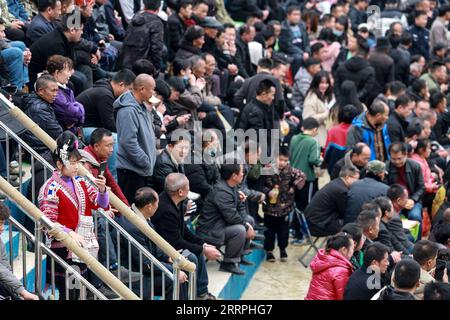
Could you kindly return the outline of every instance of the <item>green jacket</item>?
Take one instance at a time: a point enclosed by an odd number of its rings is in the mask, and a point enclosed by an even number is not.
[[[429,90],[430,92],[433,90],[441,91],[440,86],[436,79],[434,79],[430,73],[426,73],[420,77],[420,79],[425,80],[428,85]]]
[[[306,174],[307,180],[311,182],[316,180],[316,176],[314,170],[314,166],[321,166],[320,151],[320,147],[318,143],[314,138],[308,135],[301,133],[294,136],[291,141],[290,146],[290,153],[291,155],[290,160],[292,167],[293,167],[302,171]]]

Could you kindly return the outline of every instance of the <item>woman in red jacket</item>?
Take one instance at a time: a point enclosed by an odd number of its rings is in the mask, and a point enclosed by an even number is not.
[[[354,251],[354,242],[349,234],[345,233],[340,233],[330,238],[327,242],[326,249],[320,249],[318,253],[310,264],[313,274],[308,292],[305,300],[343,300],[344,290],[348,280],[353,271],[352,265],[350,261]]]

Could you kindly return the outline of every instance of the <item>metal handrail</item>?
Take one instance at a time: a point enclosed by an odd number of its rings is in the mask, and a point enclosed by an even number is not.
[[[40,241],[40,246],[43,251],[50,257],[63,267],[66,272],[70,272],[81,284],[87,288],[98,298],[102,300],[107,300],[107,298],[100,292],[80,274],[46,246]],[[29,231],[16,220],[12,217],[9,217],[9,226],[10,234],[12,231],[11,225],[17,229],[24,235],[34,244],[36,245],[35,238]],[[23,259],[23,267],[25,267],[23,270],[24,276],[24,285],[26,284],[26,259]],[[56,288],[52,285],[53,296],[54,294],[54,289]],[[24,238],[22,238],[22,246],[24,243]],[[12,243],[12,240],[10,236],[10,243]],[[23,246],[22,248],[23,252],[24,250]],[[42,281],[39,278],[38,281]]]
[[[98,210],[107,220],[109,224],[110,224],[129,241],[145,256],[153,262],[168,278],[174,282],[174,287],[179,287],[178,277],[175,279],[174,275],[178,266],[174,263],[174,272],[173,274],[158,260],[141,245],[116,222],[112,219],[102,210]],[[47,169],[51,171],[55,170],[54,167],[34,150],[1,121],[0,122],[0,127],[5,130],[7,139],[10,136],[22,147],[30,153],[33,160],[34,158],[44,166],[44,170]],[[193,300],[195,297],[195,281],[191,281],[189,284],[189,298]],[[40,250],[36,250],[36,273],[40,275],[40,266],[39,262],[41,259],[40,254]],[[36,224],[37,230],[35,236],[40,237],[39,226],[39,222],[32,217],[30,217]],[[195,279],[195,272],[189,272],[190,278],[191,280]],[[174,299],[178,299],[178,295],[175,295],[180,290],[172,290],[174,291]],[[36,280],[36,288],[40,288],[41,283]],[[34,198],[34,181],[31,181],[33,189],[33,200]],[[19,171],[21,175],[22,168],[22,164],[20,163]],[[28,212],[24,211],[28,217]],[[34,180],[34,176],[32,173],[32,177]],[[153,267],[152,269],[152,277],[153,275]],[[20,185],[22,182],[20,178]],[[107,256],[109,253],[107,249]],[[141,286],[141,292],[142,290],[142,284]],[[8,153],[7,160],[9,157]]]

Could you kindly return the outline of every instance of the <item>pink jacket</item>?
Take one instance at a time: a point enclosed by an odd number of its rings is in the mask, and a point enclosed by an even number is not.
[[[423,176],[426,193],[433,193],[437,191],[435,190],[433,186],[435,181],[432,175],[431,174],[431,170],[427,161],[419,156],[418,154],[414,153],[409,158],[419,163]]]
[[[327,254],[324,249],[320,249],[318,253],[311,262],[310,267],[313,272],[313,274],[309,289],[305,300],[343,300],[344,290],[348,281],[353,271],[352,265],[348,259],[339,252],[333,249]]]

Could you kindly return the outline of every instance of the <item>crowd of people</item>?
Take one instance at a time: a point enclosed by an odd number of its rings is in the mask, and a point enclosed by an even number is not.
[[[34,199],[33,190],[40,190],[36,203],[42,212],[114,273],[136,283],[143,268],[144,282],[132,288],[149,299],[154,285],[156,294],[173,289],[171,281],[162,282],[161,272],[153,276],[149,261],[140,261],[134,253],[130,271],[124,268],[113,249],[106,260],[106,250],[117,245],[114,235],[106,233],[103,219],[95,229],[92,211],[103,209],[171,271],[173,262],[109,203],[108,188],[175,248],[197,265],[197,299],[216,299],[208,290],[207,260],[220,260],[220,270],[241,276],[246,273],[240,266],[254,264],[245,257],[254,250],[265,249],[267,262],[288,261],[287,245],[310,245],[310,237],[326,237],[326,244],[311,261],[312,278],[306,299],[450,300],[447,268],[450,255],[450,202],[449,183],[450,113],[448,109],[450,69],[450,5],[448,0],[288,0],[284,1],[242,0],[7,0],[0,3],[0,90],[58,144],[54,152],[28,130],[20,137],[56,169],[45,182],[45,168],[36,162],[33,182],[28,185],[27,198]],[[68,264],[73,265],[109,298],[115,294],[95,278],[85,265],[60,242],[53,240],[50,248]],[[15,280],[3,256],[0,262],[0,295],[26,299],[37,299]],[[14,158],[17,147],[2,142],[0,149],[0,174],[7,175],[6,151]],[[64,271],[56,269],[60,298],[78,299],[79,291],[71,289],[66,297]],[[77,175],[77,166],[80,162],[94,175],[96,188]],[[187,298],[187,274],[180,272],[180,298]],[[8,209],[0,208],[0,225],[8,219]],[[379,16],[367,12],[368,5],[379,6]],[[241,141],[235,132],[257,133]],[[319,177],[327,183],[319,189]]]

